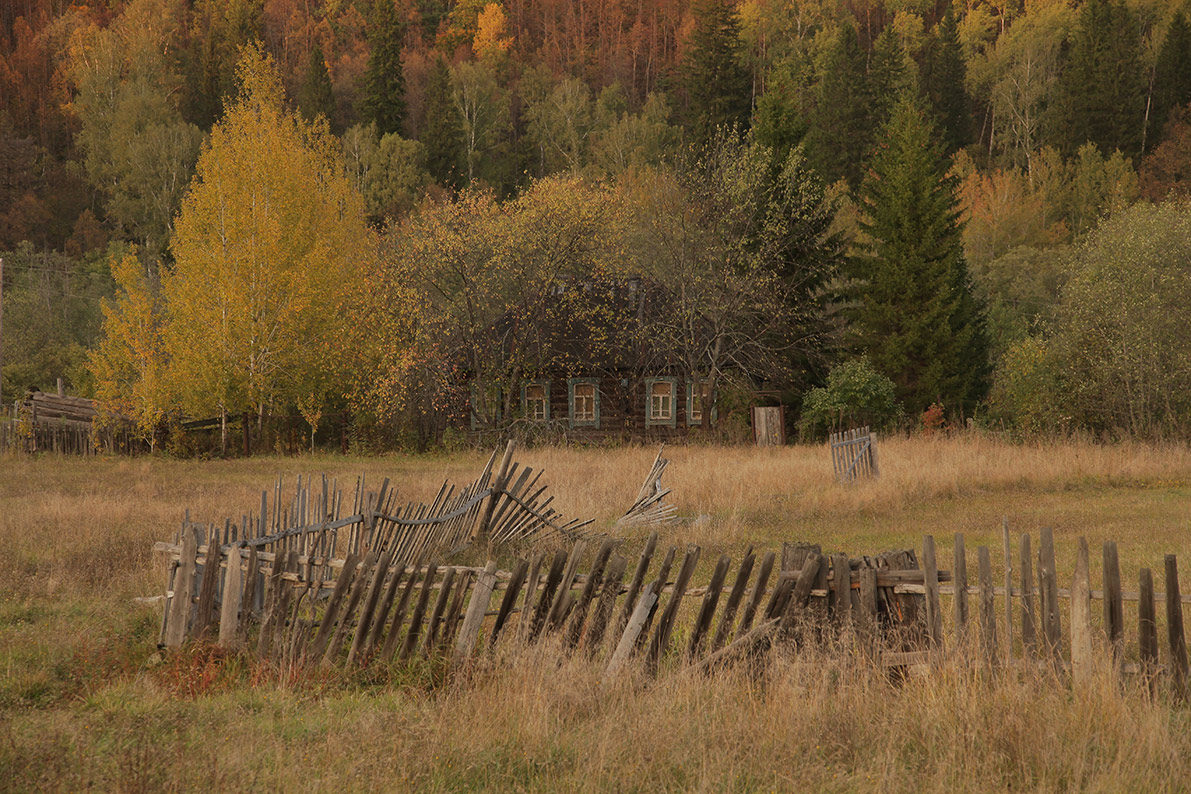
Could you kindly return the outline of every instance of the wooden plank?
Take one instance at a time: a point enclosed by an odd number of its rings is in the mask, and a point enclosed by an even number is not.
[[[612,616],[628,562],[624,556],[614,555],[606,570],[602,589],[584,641],[588,658],[593,657],[602,644],[608,624]]]
[[[330,641],[322,658],[322,664],[331,666],[337,658],[348,633],[355,621],[355,612],[368,587],[373,568],[377,563],[378,554],[375,550],[368,552],[356,570],[338,624],[335,628]]]
[[[952,576],[955,584],[954,599],[954,616],[958,642],[963,643],[966,639],[969,608],[968,609],[967,587],[966,554],[964,537],[963,533],[956,532],[954,538],[954,555]]]
[[[832,554],[831,561],[833,576],[830,607],[834,624],[841,628],[847,624],[851,614],[851,589],[852,579],[849,559],[846,554]]]
[[[363,649],[365,656],[370,657],[374,655],[383,635],[386,624],[400,585],[404,578],[405,565],[397,560],[393,554],[395,564],[391,566],[391,571],[386,588],[377,605],[368,633],[367,642]]]
[[[653,609],[657,601],[657,597],[654,592],[656,582],[650,582],[641,593],[609,662],[604,675],[605,681],[622,669],[631,655],[639,637],[644,628],[646,619]]]
[[[186,640],[192,607],[192,596],[200,538],[198,529],[195,525],[188,523],[183,526],[179,566],[174,578],[174,594],[169,605],[164,636],[165,647],[177,648]]]
[[[1179,596],[1180,592],[1176,555],[1168,554],[1165,559],[1166,618],[1170,659],[1169,666],[1172,678],[1172,691],[1176,699],[1183,700],[1187,696],[1188,655],[1184,633],[1182,606]]]
[[[754,586],[749,599],[746,605],[736,632],[736,636],[742,636],[749,631],[759,604],[765,593],[769,577],[775,562],[775,554],[768,551],[762,560]]]
[[[646,665],[651,674],[656,673],[660,661],[669,647],[675,620],[688,584],[693,575],[701,553],[701,547],[692,544],[686,551],[676,579],[672,595],[659,621],[646,658]]]
[[[250,624],[253,616],[253,607],[257,592],[258,582],[260,577],[258,567],[258,553],[256,547],[250,547],[244,574],[244,583],[235,642],[239,646],[246,646]]]
[[[649,536],[639,558],[627,591],[624,606],[613,629],[613,636],[619,636],[628,622],[631,612],[635,609],[635,605],[658,541],[658,534],[655,530]]]
[[[1058,601],[1058,590],[1053,533],[1051,527],[1043,527],[1041,531],[1038,572],[1040,595],[1040,619],[1045,650],[1056,665],[1062,663],[1062,646],[1061,623]]]
[[[1086,685],[1091,682],[1093,665],[1090,587],[1090,566],[1088,545],[1086,539],[1080,536],[1078,546],[1077,559],[1072,581],[1070,605],[1071,625],[1071,660],[1072,680],[1075,685]]]
[[[707,591],[704,596],[689,638],[687,652],[689,658],[698,658],[702,639],[710,628],[721,593],[722,587],[731,561],[727,555],[721,555],[713,572]]]
[[[1008,517],[1003,515],[1002,526],[1002,542],[1004,565],[1005,608],[1006,630],[1005,640],[1006,652],[1006,658],[1011,661],[1013,656],[1013,616],[1012,583],[1013,565],[1011,553],[1011,546]]]
[[[1142,568],[1139,572],[1139,656],[1140,668],[1150,690],[1151,697],[1154,693],[1155,677],[1158,663],[1158,647],[1153,577],[1150,569]]]
[[[533,613],[532,600],[537,591],[539,585],[541,566],[545,555],[540,553],[534,555],[525,584],[525,590],[518,630],[519,637],[528,639],[531,629],[531,621]]]
[[[529,569],[529,560],[519,559],[515,565],[497,613],[493,628],[489,636],[489,646],[494,645],[500,633],[516,605],[517,598],[524,583]],[[468,625],[465,619],[465,630]]]
[[[755,556],[750,546],[745,553],[716,631],[710,648],[713,652],[718,651],[724,644],[731,633],[735,616],[746,589],[755,561]]]
[[[858,571],[860,579],[859,584],[859,605],[856,617],[855,623],[862,644],[870,653],[874,651],[877,638],[877,571],[873,568],[863,568]]]
[[[421,572],[421,557],[418,562],[414,565],[407,578],[397,605],[393,612],[393,616],[381,653],[382,660],[386,663],[391,662],[394,657],[401,642],[402,634],[402,628],[413,593],[417,588]]]
[[[1037,621],[1032,563],[1031,540],[1029,533],[1022,534],[1019,547],[1021,570],[1021,615],[1023,654],[1028,658],[1036,658],[1038,649],[1036,635]]]
[[[454,655],[457,662],[470,656],[476,645],[497,579],[496,575],[497,563],[493,560],[489,560],[484,570],[477,578],[459,635],[455,645]],[[508,591],[516,595],[516,589],[511,587]],[[528,566],[523,559],[519,564]]]
[[[1104,625],[1114,661],[1119,663],[1124,646],[1124,623],[1122,593],[1119,560],[1117,544],[1113,541],[1107,541],[1102,546],[1103,566],[1103,595]]]
[[[214,609],[217,586],[221,577],[220,562],[222,555],[219,546],[219,534],[217,528],[213,525],[208,528],[210,539],[207,557],[202,569],[198,598],[192,623],[192,635],[199,639],[203,639],[214,614]]]
[[[400,659],[404,661],[410,657],[417,645],[425,612],[429,599],[433,581],[438,571],[438,562],[431,562],[428,566],[412,616],[409,628],[405,635],[405,639],[400,652]]]
[[[344,599],[354,579],[355,571],[359,563],[359,556],[349,553],[345,559],[344,567],[340,571],[336,580],[334,589],[328,601],[324,615],[309,652],[311,659],[321,659],[330,640]],[[252,553],[256,553],[256,547],[252,547]]]
[[[655,602],[653,608],[646,617],[640,634],[637,639],[638,645],[643,645],[649,637],[649,631],[656,613],[657,609],[660,604],[660,597],[662,593],[666,592],[669,573],[676,555],[677,547],[671,546],[667,551],[658,570],[657,577],[654,581],[654,594],[658,596],[659,600]]]
[[[457,573],[453,567],[448,567],[445,572],[441,587],[430,617],[423,645],[423,652],[427,656],[432,654],[446,606],[452,593],[452,588],[455,584]]]
[[[793,627],[796,617],[805,610],[808,604],[812,588],[824,566],[824,556],[812,550],[807,554],[783,613],[780,617],[782,634],[788,634]]]
[[[601,544],[583,587],[581,593],[574,606],[565,637],[565,646],[572,649],[578,644],[587,616],[589,605],[595,594],[610,556],[615,546],[615,542],[611,539],[607,539]]]
[[[376,607],[382,593],[385,589],[385,582],[393,556],[394,550],[391,546],[381,554],[372,570],[367,590],[362,602],[360,617],[357,623],[357,628],[350,646],[346,663],[349,668],[356,662],[366,645],[368,635],[372,627]],[[371,519],[374,525],[376,519],[374,514]],[[385,485],[389,482],[386,478]]]
[[[978,595],[980,619],[981,645],[986,667],[991,670],[996,667],[998,659],[997,650],[995,597],[993,589],[990,552],[988,546],[979,546],[977,550],[978,560]]]
[[[272,640],[269,646],[269,651],[279,656],[283,661],[287,661],[286,656],[290,648],[288,619],[295,589],[283,576],[279,581],[279,589],[275,600],[274,619],[272,623]],[[298,567],[296,550],[291,549],[286,554],[285,562],[282,569],[283,573],[297,572]],[[260,655],[267,657],[268,653]]]
[[[223,593],[219,623],[218,644],[226,648],[235,647],[237,634],[239,613],[242,594],[242,569],[241,546],[237,542],[229,551],[224,578]]]
[[[548,615],[552,611],[555,594],[567,563],[568,553],[563,550],[559,550],[554,557],[546,578],[541,595],[536,606],[529,634],[527,639],[531,642],[535,640],[546,626]]]
[[[290,587],[283,577],[285,566],[281,561],[275,559],[265,585],[266,594],[264,610],[257,642],[257,655],[263,658],[267,658],[276,633],[276,625],[279,620],[284,620],[279,608],[283,599],[283,590]]]
[[[923,543],[923,569],[925,573],[925,599],[927,638],[932,646],[941,648],[943,643],[943,634],[940,603],[938,574],[935,545],[933,536],[925,535]]]
[[[467,599],[476,576],[470,569],[463,569],[459,571],[452,598],[444,615],[438,643],[439,651],[445,654],[452,646],[455,640],[455,635],[462,617],[463,606]]]

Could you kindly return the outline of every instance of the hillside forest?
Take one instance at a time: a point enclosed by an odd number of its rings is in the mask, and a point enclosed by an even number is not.
[[[378,446],[440,444],[467,404],[489,404],[491,424],[516,424],[521,384],[545,371],[576,375],[600,371],[677,374],[717,395],[719,432],[730,433],[758,391],[791,407],[792,430],[813,438],[839,422],[894,427],[981,426],[1006,433],[1185,438],[1191,433],[1191,13],[1186,0],[310,0],[7,0],[0,7],[0,256],[3,260],[2,394],[5,405],[56,380],[132,418],[151,444],[168,424],[210,417],[263,427],[279,417],[300,418],[309,444],[335,417],[356,442]]]

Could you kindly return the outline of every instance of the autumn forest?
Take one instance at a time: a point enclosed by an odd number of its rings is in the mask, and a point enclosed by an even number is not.
[[[815,439],[839,423],[894,427],[980,427],[1015,435],[1084,433],[1099,437],[1187,438],[1191,422],[1191,8],[1184,0],[795,0],[7,0],[0,9],[0,250],[3,300],[0,397],[5,405],[58,379],[134,422],[147,444],[180,443],[162,428],[202,419],[236,420],[278,450],[277,421],[301,422],[304,445],[354,443],[373,448],[434,446],[476,427],[551,435],[527,414],[525,386],[543,378],[675,376],[708,405],[697,431],[733,439],[758,398],[788,406],[789,433]]]

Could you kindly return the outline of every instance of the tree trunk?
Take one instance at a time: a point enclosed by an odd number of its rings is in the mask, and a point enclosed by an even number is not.
[[[228,413],[226,407],[222,405],[220,406],[221,450],[221,456],[226,458],[228,453]]]

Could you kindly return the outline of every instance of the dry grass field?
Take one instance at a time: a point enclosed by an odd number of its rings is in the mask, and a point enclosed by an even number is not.
[[[469,481],[485,461],[480,453],[448,456],[278,459],[190,462],[154,458],[97,460],[0,458],[0,790],[174,791],[178,790],[611,791],[1191,791],[1191,709],[1110,678],[1075,692],[1044,674],[1018,669],[991,679],[956,665],[894,685],[878,671],[841,659],[779,656],[704,678],[674,673],[649,684],[627,679],[601,689],[599,668],[582,661],[565,662],[545,648],[453,676],[433,667],[300,676],[201,647],[165,657],[155,649],[160,607],[133,601],[162,591],[164,564],[151,553],[152,542],[170,537],[187,509],[199,521],[247,512],[276,477],[325,472],[352,486],[361,472],[373,483],[387,476],[411,499],[430,498],[444,476]],[[1135,589],[1139,566],[1161,570],[1162,554],[1175,553],[1191,567],[1191,450],[1181,447],[1010,444],[966,436],[881,442],[882,479],[845,487],[834,482],[826,448],[799,446],[773,450],[692,446],[670,449],[666,482],[685,522],[664,531],[663,542],[701,544],[705,570],[718,555],[800,539],[858,555],[920,544],[926,532],[937,537],[942,567],[949,567],[952,534],[964,531],[969,550],[987,543],[1000,563],[1000,518],[1008,516],[1014,535],[1054,527],[1062,581],[1069,579],[1080,534],[1092,544],[1093,582],[1097,582],[1100,541],[1118,540],[1126,589]],[[656,450],[532,449],[517,455],[524,464],[544,467],[557,507],[568,516],[593,517],[606,528],[631,501]]]

